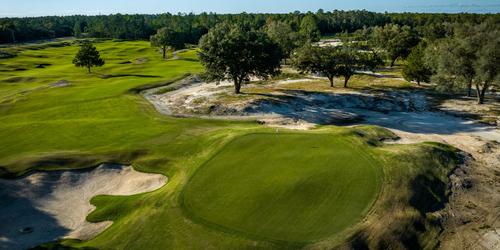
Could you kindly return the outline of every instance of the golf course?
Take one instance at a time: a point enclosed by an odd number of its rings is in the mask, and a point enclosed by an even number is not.
[[[457,149],[440,143],[384,144],[384,140],[394,140],[398,137],[388,130],[368,125],[341,127],[330,125],[319,125],[310,130],[294,130],[264,126],[253,120],[213,119],[192,117],[182,118],[163,115],[140,94],[143,90],[174,85],[179,80],[203,71],[195,49],[177,51],[175,57],[170,54],[166,60],[146,41],[94,40],[95,45],[107,63],[88,74],[86,70],[72,66],[71,61],[79,47],[78,40],[62,40],[45,43],[29,44],[4,48],[18,56],[0,60],[0,161],[2,178],[17,180],[35,170],[42,171],[88,169],[104,163],[131,165],[136,171],[165,175],[169,180],[155,191],[128,196],[97,195],[89,201],[96,207],[85,219],[90,222],[113,221],[110,225],[90,238],[81,239],[67,238],[65,232],[56,239],[36,239],[30,247],[40,245],[47,248],[61,246],[88,249],[156,249],[325,248],[358,244],[354,239],[361,234],[374,235],[363,244],[378,244],[376,240],[391,235],[397,238],[409,234],[424,247],[435,247],[440,229],[427,213],[435,211],[446,199],[447,175],[457,164]],[[27,225],[32,232],[1,240],[0,246],[13,249],[22,248],[24,237],[37,233],[37,226]],[[0,232],[20,230],[2,224]],[[1,199],[0,207],[9,207],[8,200]],[[397,241],[388,237],[386,242]]]

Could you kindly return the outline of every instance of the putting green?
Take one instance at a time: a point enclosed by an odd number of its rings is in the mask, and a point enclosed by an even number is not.
[[[277,241],[296,242],[310,242],[335,235],[361,219],[376,198],[382,181],[382,166],[366,152],[367,148],[346,141],[346,137],[333,134],[303,134],[251,134],[236,138],[202,166],[198,170],[184,188],[181,202],[187,214],[200,223],[251,237]]]

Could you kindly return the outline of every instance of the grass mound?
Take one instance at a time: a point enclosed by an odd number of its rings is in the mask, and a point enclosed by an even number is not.
[[[334,235],[358,221],[370,206],[377,195],[381,183],[382,167],[369,155],[341,137],[330,134],[250,134],[238,138],[230,143],[198,170],[184,189],[183,206],[194,219],[206,224],[258,238],[263,238],[275,241],[300,242],[311,242]]]

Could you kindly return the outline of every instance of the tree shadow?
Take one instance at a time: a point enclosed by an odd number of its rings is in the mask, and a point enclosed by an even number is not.
[[[439,112],[398,112],[380,113],[368,111],[360,111],[363,115],[364,120],[363,123],[381,126],[406,132],[428,134],[438,134],[447,135],[468,132],[492,140],[500,140],[500,135],[495,131],[495,127],[478,124],[464,119]]]
[[[0,179],[0,249],[25,249],[37,246],[43,243],[56,240],[66,235],[70,230],[60,225],[53,215],[47,213],[38,208],[40,206],[34,202],[34,197],[40,197],[51,194],[51,180],[45,180],[40,183],[34,184],[19,179],[15,180],[6,180]],[[29,189],[32,192],[25,192]]]
[[[422,100],[410,94],[387,93],[381,92],[381,96],[376,96],[359,93],[332,93],[298,90],[281,90],[277,93],[246,93],[252,95],[265,97],[250,102],[248,106],[244,111],[249,114],[278,114],[286,118],[324,125],[332,124],[339,125],[349,125],[358,123],[376,125],[408,132],[434,134],[453,134],[462,132],[487,133],[483,136],[495,138],[496,128],[470,122],[461,118],[438,112],[426,111],[425,107],[420,107]],[[500,141],[500,134],[496,136]]]
[[[424,174],[420,174],[414,178],[411,182],[410,187],[412,191],[412,194],[409,201],[410,205],[418,210],[423,217],[426,213],[439,211],[444,208],[446,203],[448,202],[447,189],[447,184],[437,178]]]
[[[114,78],[123,77],[133,77],[150,78],[161,78],[161,76],[154,75],[136,74],[101,74],[103,75],[98,75],[99,78],[104,79]]]
[[[277,114],[283,117],[296,121],[300,120],[321,125],[327,125],[331,124],[340,125],[347,125],[352,124],[361,120],[361,116],[343,109],[347,102],[347,97],[341,94],[337,94],[317,92],[312,92],[297,90],[280,90],[284,94],[262,93],[249,93],[248,95],[260,96],[265,98],[254,100],[242,111],[249,114]]]

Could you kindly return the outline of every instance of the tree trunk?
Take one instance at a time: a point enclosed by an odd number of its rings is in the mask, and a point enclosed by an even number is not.
[[[334,83],[333,78],[334,77],[328,76],[328,78],[330,82],[330,87],[334,88],[332,87],[334,87]]]
[[[10,29],[12,41],[14,43],[16,43],[14,30]]]
[[[163,54],[163,59],[166,59],[166,46],[163,46],[162,50]]]
[[[467,86],[467,97],[471,97],[472,95],[472,80],[470,80]]]
[[[347,88],[348,82],[350,78],[350,76],[345,76],[344,79],[344,88]]]
[[[392,68],[395,64],[395,60],[396,62],[397,58],[395,58],[391,60],[390,68],[391,67]]]
[[[91,66],[87,66],[88,70],[89,75],[91,72]]]
[[[234,88],[235,94],[240,94],[241,86],[241,80],[240,80],[237,78],[232,79],[234,80],[234,84],[235,90]]]
[[[484,102],[484,100],[485,94],[489,86],[489,83],[487,82],[485,82],[483,88],[481,92],[481,95]]]
[[[417,80],[417,85],[420,86],[420,80]]]
[[[477,99],[477,103],[480,104],[484,104],[484,101],[485,93],[488,87],[488,83],[486,82],[485,82],[482,89],[481,90],[480,84],[476,83],[475,85],[476,87]]]
[[[485,94],[487,90],[488,86],[488,82],[485,82],[482,89],[479,88],[480,84],[476,84],[477,93],[478,97],[478,104],[484,104]]]

